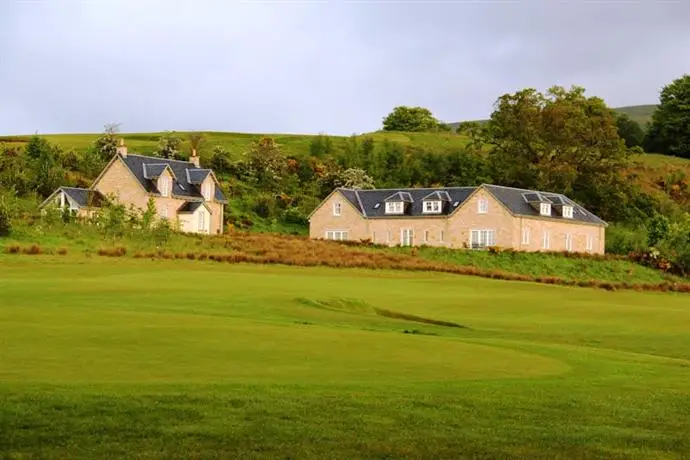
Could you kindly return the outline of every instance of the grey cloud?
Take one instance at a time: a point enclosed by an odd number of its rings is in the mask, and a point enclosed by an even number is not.
[[[554,84],[580,84],[612,105],[655,103],[659,88],[690,69],[687,51],[690,47],[690,2],[544,2],[341,2],[227,2],[205,0],[172,3],[153,0],[23,2],[0,2],[0,133],[99,131],[105,122],[120,121],[124,131],[204,129],[257,132],[325,132],[340,134],[378,130],[382,118],[395,104],[422,105],[448,121],[487,117],[497,96],[528,86],[544,89]]]

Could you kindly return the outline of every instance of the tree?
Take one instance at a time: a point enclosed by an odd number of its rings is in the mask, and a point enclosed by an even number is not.
[[[213,152],[211,157],[209,166],[218,174],[222,173],[226,173],[230,171],[231,167],[231,163],[228,154],[225,150],[221,145],[217,145],[213,147]]]
[[[533,89],[526,89],[513,94],[506,94],[498,99],[490,120],[482,131],[482,140],[489,148],[492,174],[497,181],[504,185],[564,193],[591,207],[605,219],[615,220],[617,213],[628,211],[622,201],[633,195],[622,173],[629,162],[630,152],[618,134],[615,115],[599,97],[586,97],[584,88],[575,86],[568,90],[556,85],[543,94]]]
[[[650,151],[690,158],[690,74],[686,74],[664,87],[661,92],[660,102],[652,117],[652,121],[645,142],[645,150]]]
[[[355,168],[351,168],[343,171],[339,176],[337,180],[337,186],[353,189],[374,189],[374,181],[363,169]]]
[[[65,171],[59,162],[60,152],[59,148],[48,145],[42,149],[38,157],[30,161],[30,167],[33,178],[33,189],[41,196],[46,197],[50,194],[63,183],[65,176]]]
[[[190,145],[192,155],[198,155],[198,153],[201,149],[206,139],[205,135],[200,132],[191,132],[187,135],[187,139]]]
[[[287,159],[274,139],[270,137],[263,137],[257,141],[253,142],[250,148],[245,154],[241,162],[243,171],[249,180],[259,185],[272,190],[279,188],[285,177],[287,166]]]
[[[34,160],[40,157],[44,151],[50,149],[50,146],[46,139],[38,137],[36,134],[29,139],[25,148],[26,154],[28,158]]]
[[[438,120],[432,115],[431,111],[425,108],[419,107],[396,106],[390,114],[383,119],[383,131],[390,131],[417,132],[438,130],[440,124]]]
[[[621,113],[617,115],[616,124],[619,136],[623,139],[628,148],[643,146],[645,134],[644,131],[638,123],[632,119],[626,114]]]
[[[109,123],[104,126],[104,131],[94,143],[94,146],[102,161],[107,161],[115,155],[117,150],[117,135],[119,132],[119,128],[120,124],[113,123]]]
[[[177,135],[175,131],[166,131],[159,141],[157,148],[156,153],[160,156],[167,159],[180,159],[180,153],[181,139]]]

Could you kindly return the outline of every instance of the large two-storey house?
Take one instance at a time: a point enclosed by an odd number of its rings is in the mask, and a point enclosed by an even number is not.
[[[224,206],[227,201],[212,170],[201,167],[198,155],[193,151],[188,161],[182,161],[129,153],[122,139],[114,156],[88,189],[68,187],[60,187],[42,203],[41,207],[52,205],[71,210],[79,216],[88,216],[100,206],[105,196],[114,196],[118,202],[128,206],[132,205],[142,210],[147,208],[148,200],[152,197],[159,218],[178,222],[180,231],[192,233],[219,234],[223,232],[223,222]]]

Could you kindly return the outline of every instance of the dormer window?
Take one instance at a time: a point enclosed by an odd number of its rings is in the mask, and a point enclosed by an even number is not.
[[[551,214],[551,204],[542,202],[541,204],[540,202],[540,214],[543,216],[550,216]]]
[[[386,214],[403,214],[404,207],[404,203],[401,201],[392,201],[390,202],[386,202]]]
[[[159,187],[161,195],[165,197],[169,196],[170,190],[170,182],[168,177],[167,176],[163,176],[159,178]]]
[[[423,204],[423,212],[426,213],[441,213],[442,207],[442,202],[440,201],[424,201]]]
[[[565,218],[573,218],[573,207],[571,206],[563,206],[562,211],[562,216]]]
[[[207,202],[211,200],[211,190],[212,184],[208,182],[202,185],[202,194],[204,198]]]

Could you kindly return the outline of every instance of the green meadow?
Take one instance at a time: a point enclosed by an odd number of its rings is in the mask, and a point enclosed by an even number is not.
[[[686,294],[614,292],[428,273],[232,264],[192,261],[45,255],[38,257],[2,254],[0,266],[0,458],[186,458],[604,458],[686,458],[690,450],[690,303]]]

